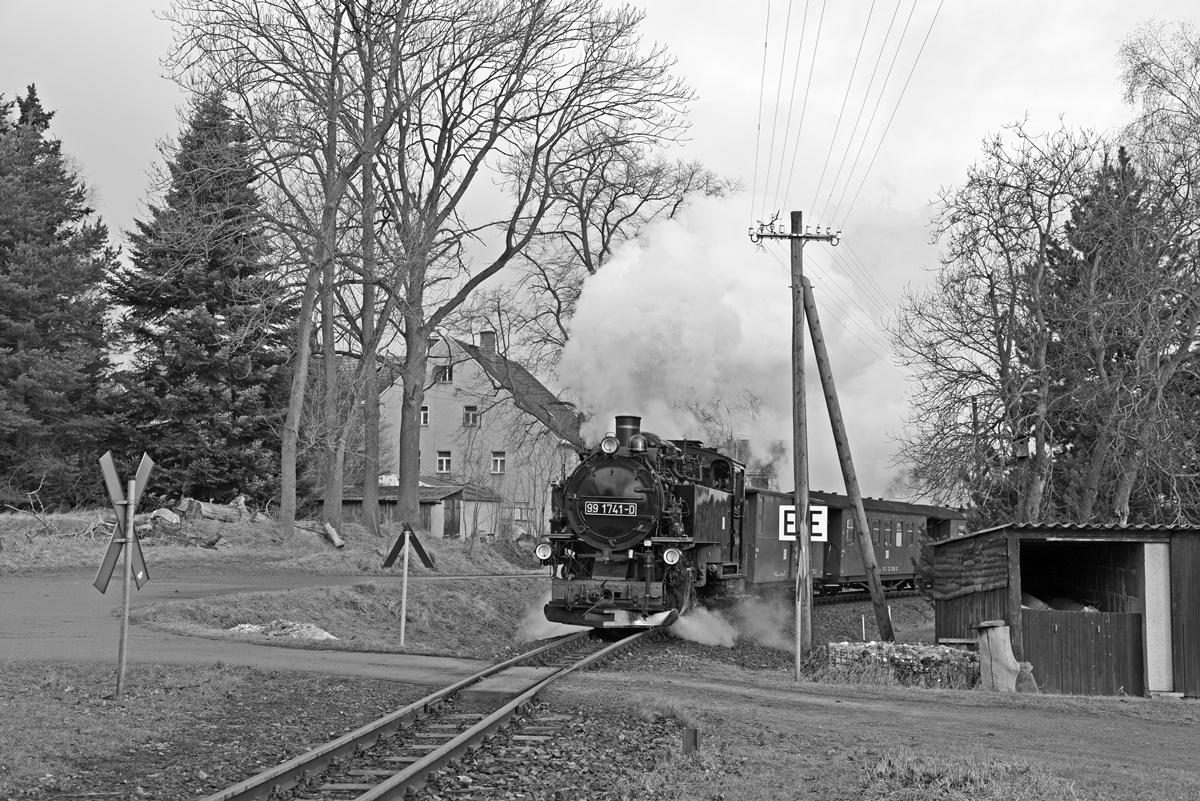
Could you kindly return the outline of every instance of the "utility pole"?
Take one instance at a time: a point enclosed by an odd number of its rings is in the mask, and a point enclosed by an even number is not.
[[[836,246],[840,239],[840,233],[806,233],[802,224],[802,213],[794,210],[790,215],[790,231],[775,230],[774,225],[760,224],[759,228],[750,230],[750,239],[756,243],[764,239],[789,239],[791,246],[790,263],[792,298],[793,433],[793,446],[795,485],[794,495],[797,553],[796,588],[795,679],[799,681],[802,662],[812,650],[811,609],[812,603],[811,561],[808,516],[808,476],[804,341],[805,317],[803,298],[803,246],[808,241],[827,241]]]
[[[856,522],[856,533],[881,641],[894,641],[893,628],[878,571],[878,566],[855,469],[852,460],[848,436],[835,387],[833,374],[821,327],[810,280],[803,278],[805,309],[836,447],[846,489],[852,503]]]

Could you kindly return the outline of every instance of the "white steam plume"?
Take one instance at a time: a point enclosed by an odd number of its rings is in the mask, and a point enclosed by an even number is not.
[[[519,624],[516,636],[516,642],[521,643],[550,638],[582,630],[586,627],[571,625],[549,621],[545,618],[544,607],[550,600],[550,592],[546,592],[544,596],[527,610]]]
[[[793,607],[789,601],[771,601],[754,598],[746,598],[739,602],[733,611],[740,634],[764,646],[780,650],[791,650],[794,645],[794,637],[789,637],[789,631],[794,632],[793,617]]]
[[[697,607],[677,620],[669,630],[672,636],[706,645],[732,647],[737,637],[737,632],[733,625],[718,612],[714,612],[702,607]]]
[[[592,443],[610,429],[615,414],[640,414],[645,428],[667,438],[704,438],[685,404],[722,398],[731,407],[741,404],[749,394],[762,402],[757,420],[737,420],[735,437],[749,439],[755,458],[766,457],[772,444],[784,440],[790,447],[777,463],[780,490],[792,489],[791,299],[787,244],[767,243],[770,252],[757,252],[736,220],[743,219],[745,197],[699,199],[678,218],[653,224],[637,239],[618,247],[610,261],[584,284],[560,367],[560,377],[592,415],[582,433]],[[832,319],[834,315],[823,311],[822,321],[854,452],[858,476],[866,494],[881,495],[895,472],[887,466],[890,435],[901,427],[905,380]],[[807,380],[810,436],[810,470],[813,488],[839,490],[842,485],[818,376],[810,354]],[[855,296],[856,288],[825,261],[825,284],[816,280],[818,304],[824,304],[823,289],[834,283],[843,296]]]

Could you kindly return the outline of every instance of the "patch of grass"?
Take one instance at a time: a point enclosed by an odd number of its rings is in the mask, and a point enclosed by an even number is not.
[[[665,718],[677,720],[685,727],[699,727],[699,718],[683,704],[673,699],[641,699],[632,704],[631,715],[636,718],[652,722]]]
[[[1051,775],[1042,769],[1022,762],[1011,762],[974,756],[962,757],[937,757],[891,754],[883,755],[873,766],[864,771],[862,798],[872,801],[944,801],[1034,799],[1038,801],[1076,801],[1080,798],[1071,782]]]
[[[184,520],[182,532],[201,541],[219,540],[215,548],[182,545],[181,537],[142,535],[142,548],[151,575],[220,573],[224,575],[395,575],[401,573],[400,559],[393,568],[383,569],[382,563],[401,533],[398,527],[386,526],[377,538],[357,524],[345,524],[340,533],[346,545],[336,550],[319,532],[316,521],[301,521],[290,536],[284,535],[276,521],[223,522],[201,519]],[[96,570],[110,539],[111,528],[96,523],[112,512],[99,509],[74,513],[45,515],[51,529],[29,515],[0,514],[0,575],[41,575]],[[545,572],[524,546],[509,542],[481,542],[446,540],[418,532],[420,543],[436,560],[436,571],[427,570],[414,555],[408,567],[412,575],[479,575]]]
[[[224,665],[184,666],[128,665],[123,697],[114,701],[115,668],[112,664],[0,662],[0,799],[86,798],[91,797],[178,799],[204,796],[295,754],[307,743],[328,739],[424,695],[429,689],[382,681],[300,673],[285,674]]]
[[[127,671],[122,701],[113,701],[116,669],[83,664],[6,663],[0,671],[0,742],[4,756],[0,761],[0,789],[32,783],[44,791],[56,790],[71,777],[76,765],[72,757],[83,745],[98,762],[125,756],[131,744],[153,740],[163,725],[193,712],[176,701],[178,694],[187,695],[189,707],[201,708],[236,690],[240,683],[237,672],[226,670],[190,670],[130,665]]]
[[[244,593],[203,600],[168,602],[139,607],[131,612],[131,622],[180,633],[213,637],[265,639],[265,635],[233,633],[227,630],[243,623],[263,624],[280,619],[315,625],[338,638],[335,642],[271,638],[272,644],[300,648],[438,654],[491,659],[515,645],[522,613],[544,601],[547,580],[483,578],[474,581],[409,583],[404,646],[400,646],[399,631],[402,602],[400,587],[366,581],[352,586],[331,586],[272,592]]]

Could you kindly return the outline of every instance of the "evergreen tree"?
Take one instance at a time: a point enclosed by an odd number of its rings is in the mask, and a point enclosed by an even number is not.
[[[85,186],[66,164],[59,141],[47,135],[53,113],[44,110],[32,84],[25,97],[17,100],[18,118],[12,120],[13,103],[0,100],[0,502],[16,505],[28,504],[31,491],[47,506],[69,506],[96,498],[100,485],[95,460],[109,428],[102,397],[109,366],[105,351],[104,316],[108,307],[102,288],[105,273],[115,264],[116,251],[108,245],[108,230],[87,205]]]
[[[151,205],[149,219],[135,221],[137,231],[129,233],[132,266],[120,269],[109,282],[114,301],[127,308],[119,327],[135,354],[132,367],[121,374],[132,457],[144,450],[150,453],[160,468],[157,486],[172,494],[227,501],[240,492],[262,503],[277,493],[280,405],[288,397],[282,369],[287,355],[279,320],[281,289],[270,277],[255,180],[246,134],[219,97],[205,96],[197,101],[166,170],[166,190],[160,205]]]

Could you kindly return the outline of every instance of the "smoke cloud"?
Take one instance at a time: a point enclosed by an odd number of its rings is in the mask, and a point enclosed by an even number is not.
[[[687,410],[687,403],[714,403],[731,410],[753,397],[760,403],[756,417],[732,414],[733,436],[749,440],[754,456],[761,459],[781,440],[789,444],[776,463],[781,491],[792,489],[791,293],[787,243],[768,243],[765,251],[755,250],[738,221],[745,219],[745,196],[699,199],[678,218],[653,224],[637,239],[619,247],[604,268],[586,282],[571,325],[571,337],[561,360],[559,375],[591,416],[582,434],[593,443],[612,427],[615,414],[640,414],[646,429],[667,438],[705,438],[698,420]],[[877,331],[858,307],[846,300],[826,311],[825,302],[857,295],[854,283],[841,275],[814,246],[805,250],[806,265],[811,264],[822,321],[864,493],[880,496],[896,473],[887,465],[890,434],[901,427],[905,392],[904,379],[857,335],[842,326],[856,315]],[[807,376],[812,487],[838,491],[842,482],[816,368],[810,354]]]
[[[677,620],[669,630],[673,636],[705,645],[732,647],[738,635],[737,630],[725,617],[718,612],[711,611],[703,607],[697,607]]]
[[[550,600],[551,596],[548,590],[542,598],[528,609],[518,625],[516,639],[518,643],[528,642],[556,637],[582,630],[586,627],[575,626],[550,621],[545,618],[544,607]]]
[[[791,650],[794,645],[794,636],[789,637],[789,631],[794,632],[793,606],[787,601],[771,601],[754,598],[747,598],[739,602],[734,608],[733,612],[740,634],[764,646],[781,650]]]

